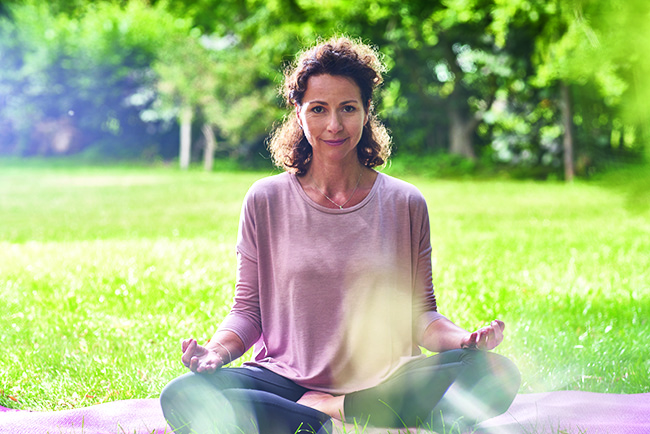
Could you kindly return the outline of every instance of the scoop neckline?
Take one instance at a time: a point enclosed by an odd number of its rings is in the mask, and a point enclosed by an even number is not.
[[[379,185],[383,180],[384,174],[380,172],[377,172],[377,176],[370,191],[362,201],[355,205],[341,209],[339,208],[329,208],[319,204],[309,197],[302,187],[296,174],[289,174],[292,184],[296,189],[302,200],[312,207],[322,212],[333,214],[346,214],[357,210],[364,207],[367,203],[371,201],[379,187]]]

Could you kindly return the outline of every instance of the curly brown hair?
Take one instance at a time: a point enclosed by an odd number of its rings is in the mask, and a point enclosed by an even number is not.
[[[286,69],[282,94],[289,108],[302,104],[308,81],[310,77],[324,74],[347,77],[353,80],[359,87],[364,107],[369,117],[363,129],[362,136],[357,146],[357,153],[360,162],[367,167],[372,168],[384,165],[391,153],[391,139],[385,127],[376,117],[373,111],[372,97],[374,92],[383,82],[382,73],[385,69],[377,53],[372,47],[345,37],[337,37],[318,44],[300,54],[295,63]],[[274,162],[277,166],[300,176],[306,174],[312,157],[312,149],[299,124],[293,109],[271,136],[268,145]]]

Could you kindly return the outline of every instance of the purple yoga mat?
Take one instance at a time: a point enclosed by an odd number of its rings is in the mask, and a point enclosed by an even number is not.
[[[602,394],[573,391],[554,392],[518,395],[511,407],[505,414],[485,422],[474,432],[478,434],[584,434],[650,434],[650,393],[626,395],[616,394]],[[0,434],[169,434],[173,431],[166,424],[156,398],[118,401],[83,408],[51,412],[36,412],[11,410],[0,407]],[[365,434],[387,434],[387,429],[366,429]]]
[[[136,399],[111,402],[77,409],[56,411],[13,411],[0,407],[0,433],[5,434],[127,434],[171,434],[172,430],[167,426],[157,399]]]
[[[638,394],[604,394],[576,391],[557,391],[547,393],[525,394],[518,395],[508,411],[502,415],[482,423],[475,434],[519,434],[538,433],[561,434],[565,433],[586,434],[650,434],[650,393]]]

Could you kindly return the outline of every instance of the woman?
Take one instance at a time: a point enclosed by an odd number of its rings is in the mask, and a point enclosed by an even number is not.
[[[373,116],[372,93],[382,83],[382,66],[372,48],[343,37],[320,44],[303,53],[286,75],[284,95],[293,111],[269,142],[275,162],[286,172],[256,182],[244,199],[237,245],[238,269],[234,305],[209,343],[203,346],[191,338],[182,342],[182,360],[191,372],[172,381],[161,393],[163,412],[176,433],[255,432],[265,433],[333,432],[333,420],[382,427],[419,426],[436,431],[453,425],[468,426],[506,411],[517,392],[520,380],[518,370],[508,359],[487,351],[502,343],[504,324],[498,320],[470,334],[438,313],[432,284],[429,221],[425,200],[414,186],[375,171],[390,155],[390,140],[384,127]],[[255,345],[254,359],[240,368],[222,368]],[[428,357],[421,354],[420,346],[438,354]]]

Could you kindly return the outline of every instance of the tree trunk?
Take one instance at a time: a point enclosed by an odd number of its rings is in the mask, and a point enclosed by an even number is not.
[[[572,129],[572,109],[570,91],[569,86],[563,81],[560,86],[561,88],[561,99],[562,115],[564,130],[563,145],[565,182],[572,182],[575,174],[574,161],[574,141]]]
[[[450,114],[450,153],[452,154],[459,155],[472,160],[476,160],[476,155],[473,146],[473,135],[478,124],[478,120],[472,116],[470,119],[464,119],[459,110],[460,109],[451,109]]]
[[[213,171],[214,161],[214,154],[216,147],[216,139],[212,127],[207,123],[205,123],[202,128],[202,131],[205,138],[206,143],[204,151],[204,170],[209,171]]]
[[[179,154],[180,168],[185,171],[189,166],[191,153],[191,131],[193,114],[191,106],[186,106],[182,108],[180,116],[180,149]]]

